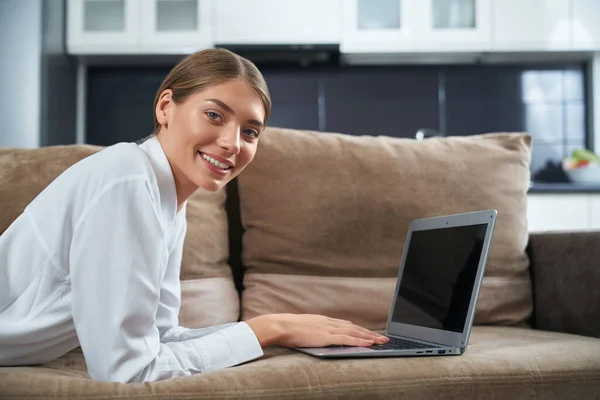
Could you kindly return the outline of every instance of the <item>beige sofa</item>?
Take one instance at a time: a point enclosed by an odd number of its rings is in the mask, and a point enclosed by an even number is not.
[[[255,161],[223,191],[216,193],[198,192],[188,203],[188,226],[181,277],[182,291],[181,325],[203,327],[275,312],[318,313],[349,319],[373,329],[384,329],[408,224],[413,218],[494,208],[499,214],[468,348],[464,355],[443,357],[320,360],[286,348],[269,348],[261,359],[224,370],[147,384],[124,384],[91,381],[80,348],[47,365],[0,368],[0,399],[78,398],[91,399],[120,398],[201,399],[247,398],[392,399],[600,399],[600,232],[528,233],[526,214],[531,138],[525,133],[495,133],[468,137],[434,138],[422,141],[269,128],[262,136]],[[6,227],[35,195],[66,167],[102,149],[98,147],[71,145],[30,150],[0,149],[0,227]]]

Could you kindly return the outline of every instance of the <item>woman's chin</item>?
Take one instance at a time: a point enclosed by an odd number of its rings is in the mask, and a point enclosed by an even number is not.
[[[214,192],[221,190],[230,180],[231,179],[223,179],[217,180],[207,179],[203,179],[198,182],[197,183],[198,187],[202,189],[207,191]]]

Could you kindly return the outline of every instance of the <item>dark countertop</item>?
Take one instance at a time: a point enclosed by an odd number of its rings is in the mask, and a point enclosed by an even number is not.
[[[600,193],[600,183],[596,184],[579,184],[567,182],[533,182],[530,188],[528,193],[554,193],[558,194],[567,193]]]

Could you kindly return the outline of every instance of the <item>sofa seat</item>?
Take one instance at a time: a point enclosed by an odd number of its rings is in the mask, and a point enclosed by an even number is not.
[[[469,347],[464,355],[436,357],[322,360],[289,349],[279,348],[269,349],[261,359],[228,369],[182,378],[143,384],[124,384],[92,381],[87,374],[84,360],[80,348],[45,366],[0,368],[0,399],[76,398],[89,399],[124,398],[151,399],[214,399],[237,398],[271,399],[288,398],[335,399],[430,399],[440,397],[450,399],[597,399],[600,394],[600,339],[521,328],[489,326],[475,326],[472,332]]]

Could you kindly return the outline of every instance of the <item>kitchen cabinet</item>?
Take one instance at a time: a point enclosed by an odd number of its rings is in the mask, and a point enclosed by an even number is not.
[[[558,194],[534,193],[530,193],[528,197],[527,215],[528,219],[528,228],[530,232],[551,231],[575,231],[600,230],[600,194],[592,193],[562,193]]]
[[[342,6],[342,35],[339,49],[343,53],[375,53],[398,52],[409,52],[415,50],[417,19],[418,0],[345,0]]]
[[[340,43],[340,32],[342,0],[222,0],[218,0],[213,3],[215,8],[214,21],[214,38],[216,44],[255,45],[336,44]]]
[[[589,51],[600,50],[600,1],[596,0],[571,0],[571,12],[572,50],[584,50]]]
[[[447,52],[456,51],[488,51],[491,43],[491,0],[418,0],[417,48],[421,51]]]
[[[492,27],[491,49],[495,51],[565,51],[570,49],[571,43],[571,27],[570,10],[572,0],[492,0]]]
[[[67,0],[67,49],[70,54],[186,54],[216,45],[304,45],[339,44],[342,54],[370,62],[379,55],[389,61],[412,58],[418,62],[464,60],[473,60],[486,52],[492,60],[496,51],[501,58],[504,52],[600,51],[600,0],[104,0]]]
[[[68,0],[67,7],[67,48],[70,53],[81,54],[109,54],[136,53],[139,42],[139,18],[140,0]]]
[[[600,194],[590,195],[589,202],[590,202],[589,206],[590,214],[590,228],[593,230],[600,230]]]
[[[341,53],[374,53],[419,52],[485,51],[489,50],[491,27],[491,0],[350,0],[343,3],[343,29],[341,45]]]
[[[211,17],[213,1],[209,0],[143,0],[143,5],[140,9],[140,53],[156,53],[167,54],[171,53],[186,54],[205,48],[213,47]]]

